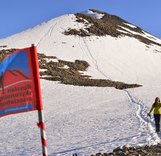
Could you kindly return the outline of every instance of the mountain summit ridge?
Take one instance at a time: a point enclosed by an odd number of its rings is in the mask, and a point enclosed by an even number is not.
[[[140,84],[149,83],[150,79],[155,79],[154,75],[149,73],[153,73],[154,69],[157,69],[158,74],[160,78],[161,73],[158,66],[159,58],[158,56],[161,52],[161,40],[147,33],[140,28],[129,23],[121,18],[117,16],[113,15],[93,9],[91,9],[83,13],[72,14],[68,14],[64,15],[43,23],[32,28],[22,32],[0,40],[0,49],[19,48],[29,47],[34,43],[37,48],[39,53],[43,53],[47,56],[54,56],[62,60],[74,62],[76,60],[83,60],[88,62],[89,66],[86,71],[83,72],[84,74],[96,79],[106,79],[128,83],[135,84]],[[136,68],[136,64],[140,65],[140,68]],[[147,66],[147,62],[153,66]]]
[[[121,18],[117,16],[108,14],[108,13],[93,9],[91,9],[88,11],[83,13],[79,13],[75,14],[75,15],[77,19],[76,21],[84,24],[85,26],[86,27],[82,29],[80,28],[79,30],[70,28],[66,31],[65,32],[66,35],[78,35],[82,37],[85,37],[93,35],[100,36],[111,35],[109,36],[115,37],[119,37],[126,36],[133,37],[137,39],[146,44],[155,44],[161,46],[161,44],[157,43],[153,37],[153,39],[148,37],[144,31],[140,28],[136,26],[135,26]]]

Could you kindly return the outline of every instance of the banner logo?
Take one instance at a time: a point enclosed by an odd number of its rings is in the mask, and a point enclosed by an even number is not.
[[[20,112],[24,112],[34,110],[36,109],[35,89],[34,84],[33,69],[31,61],[30,49],[25,49],[20,51],[19,51],[12,54],[6,58],[4,60],[0,65],[0,116],[17,113]]]

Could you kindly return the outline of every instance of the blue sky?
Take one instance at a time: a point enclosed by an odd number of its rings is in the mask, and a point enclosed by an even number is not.
[[[161,0],[0,0],[0,38],[4,38],[11,35],[22,31],[37,25],[45,21],[47,21],[53,18],[64,14],[81,12],[86,10],[92,8],[100,10],[119,16],[124,19],[142,28],[146,31],[160,38],[161,38]]]

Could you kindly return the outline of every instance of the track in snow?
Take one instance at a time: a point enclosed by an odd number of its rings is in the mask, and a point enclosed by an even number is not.
[[[159,142],[160,142],[160,140],[161,136],[158,136],[155,131],[154,121],[148,118],[147,115],[148,109],[142,101],[137,99],[137,98],[132,96],[129,91],[125,90],[124,90],[129,100],[131,106],[136,110],[136,114],[135,114],[138,120],[139,124],[139,131],[138,135],[128,139],[131,145],[138,145],[151,144],[155,144]],[[103,73],[100,69],[97,63],[97,61],[92,54],[87,44],[85,39],[79,38],[83,40],[83,44],[82,46],[82,42],[80,47],[86,47],[86,53],[89,53],[86,55],[88,55],[95,66],[96,70],[99,72],[108,79],[110,80],[110,78]],[[81,48],[83,52],[85,50]],[[131,142],[130,140],[131,138]],[[126,139],[127,141],[127,138]]]
[[[87,53],[86,54],[93,64],[96,70],[102,75],[109,80],[111,80],[111,78],[106,75],[99,67],[97,61],[97,59],[93,56],[91,51],[84,37],[79,37],[79,45],[83,52]],[[77,22],[78,29],[81,29],[79,25],[78,24]]]
[[[138,135],[132,138],[131,143],[133,145],[137,144],[136,145],[153,144],[158,144],[156,143],[160,142],[160,136],[157,135],[155,131],[154,121],[153,121],[148,117],[147,116],[148,109],[142,101],[137,99],[137,98],[132,96],[129,91],[125,90],[124,90],[129,100],[131,107],[136,107],[136,116],[139,122],[139,131]]]
[[[57,24],[57,21],[56,24],[51,26],[47,32],[42,36],[36,45],[36,47],[38,47],[42,41],[43,39],[44,41],[45,37],[49,35],[50,38],[52,35],[53,30]]]

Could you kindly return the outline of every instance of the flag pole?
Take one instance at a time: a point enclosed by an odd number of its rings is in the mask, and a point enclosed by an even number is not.
[[[39,70],[38,60],[36,47],[35,47],[33,43],[31,46],[31,56],[33,68],[35,70],[33,74],[34,74],[35,85],[36,93],[37,91],[36,97],[38,105],[37,104],[38,116],[38,122],[39,120],[38,126],[40,129],[41,138],[42,148],[42,155],[44,156],[48,156],[47,149],[46,133],[45,130],[44,116],[43,107],[41,93],[40,85]]]
[[[39,110],[41,111],[38,110],[38,115],[39,120],[38,127],[40,128],[41,140],[42,146],[42,150],[43,156],[48,156],[47,151],[47,146],[46,135],[45,128],[44,119],[44,115],[43,110]]]

